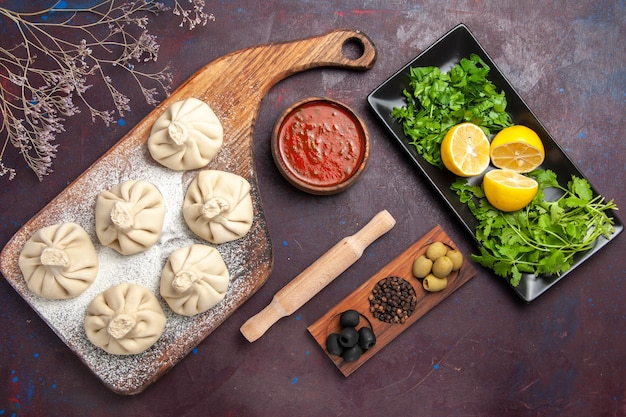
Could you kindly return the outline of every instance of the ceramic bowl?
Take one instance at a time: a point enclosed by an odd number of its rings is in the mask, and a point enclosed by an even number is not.
[[[328,98],[312,97],[298,102],[287,109],[279,118],[273,130],[271,141],[271,149],[274,161],[279,171],[287,181],[300,190],[317,195],[331,195],[344,191],[355,183],[365,169],[369,155],[370,148],[368,131],[359,116],[345,104]]]

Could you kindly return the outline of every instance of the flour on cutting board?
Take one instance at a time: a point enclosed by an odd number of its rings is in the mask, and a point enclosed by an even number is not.
[[[244,277],[250,268],[246,249],[255,245],[254,239],[265,239],[265,235],[257,228],[260,205],[256,182],[251,183],[255,217],[251,233],[238,240],[215,246],[194,235],[188,228],[181,214],[186,189],[197,172],[174,171],[153,162],[144,147],[125,149],[121,146],[119,158],[113,158],[110,163],[96,164],[87,176],[82,177],[67,190],[72,194],[69,198],[75,204],[52,204],[43,211],[48,214],[42,221],[47,225],[73,221],[82,226],[91,237],[98,255],[99,271],[94,283],[83,293],[73,299],[63,300],[50,300],[40,297],[29,291],[23,279],[17,285],[18,290],[26,300],[93,372],[114,390],[122,392],[136,390],[160,370],[181,358],[210,332],[216,323],[224,320],[242,298],[254,290]],[[157,295],[167,319],[163,334],[153,347],[140,354],[124,356],[112,355],[92,345],[86,336],[83,325],[87,307],[93,298],[108,288],[124,282],[130,282],[144,286]],[[164,225],[159,241],[146,251],[126,256],[100,244],[95,233],[95,202],[99,193],[121,182],[132,179],[144,179],[155,185],[162,194],[165,205]],[[177,249],[192,244],[202,244],[214,246],[221,254],[228,268],[231,279],[226,297],[214,308],[204,313],[190,317],[178,315],[171,310],[159,295],[161,272],[170,253]]]

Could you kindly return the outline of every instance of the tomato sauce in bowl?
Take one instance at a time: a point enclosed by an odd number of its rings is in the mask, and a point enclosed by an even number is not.
[[[275,127],[272,137],[272,153],[276,164],[280,172],[291,184],[304,191],[314,194],[334,194],[344,190],[354,183],[365,167],[369,154],[369,140],[367,131],[358,116],[349,108],[343,104],[333,100],[322,98],[310,98],[302,101],[287,109]]]

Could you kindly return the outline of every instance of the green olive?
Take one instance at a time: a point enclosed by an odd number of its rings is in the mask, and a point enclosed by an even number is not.
[[[433,261],[423,255],[419,255],[421,256],[416,257],[414,261],[412,270],[415,277],[419,278],[423,278],[427,276],[431,272],[433,264]]]
[[[447,284],[447,278],[439,278],[432,274],[427,275],[422,282],[424,290],[431,292],[437,292],[442,290],[446,288]]]
[[[426,257],[427,257],[433,261],[434,261],[438,258],[445,255],[448,250],[448,248],[441,242],[435,242],[431,244],[427,247],[426,253]]]
[[[456,250],[451,250],[446,253],[447,257],[452,260],[453,265],[452,270],[453,271],[457,271],[461,268],[463,261],[463,255],[460,251]]]
[[[444,278],[448,276],[452,270],[453,266],[453,263],[451,259],[444,255],[436,259],[433,264],[432,271],[433,275],[439,278]]]

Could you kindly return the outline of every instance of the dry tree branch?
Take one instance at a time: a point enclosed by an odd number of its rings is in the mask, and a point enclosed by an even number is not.
[[[156,106],[159,93],[169,94],[172,80],[169,65],[157,72],[139,71],[138,65],[150,61],[157,61],[159,49],[157,38],[148,32],[149,16],[169,10],[181,19],[180,26],[188,26],[190,30],[215,18],[204,11],[205,0],[188,0],[186,7],[178,0],[170,0],[171,8],[160,2],[148,0],[104,0],[90,7],[76,9],[63,7],[59,0],[51,7],[34,12],[19,12],[0,7],[0,23],[11,32],[11,36],[3,34],[3,43],[10,39],[17,39],[14,45],[0,44],[0,135],[4,140],[0,148],[0,177],[7,175],[12,180],[16,174],[15,169],[4,165],[5,152],[15,148],[40,180],[52,172],[52,161],[57,151],[56,137],[63,132],[65,118],[77,115],[83,107],[88,110],[93,120],[99,119],[108,126],[116,115],[121,116],[130,110],[130,98],[115,86],[111,74],[114,69],[123,68],[139,87],[147,103]],[[105,89],[115,110],[98,108],[89,94],[91,88],[97,84]],[[81,39],[77,44],[70,39]]]

